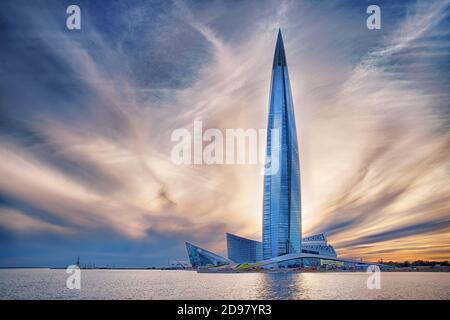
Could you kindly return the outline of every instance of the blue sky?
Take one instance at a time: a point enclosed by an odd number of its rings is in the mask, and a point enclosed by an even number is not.
[[[226,231],[257,239],[261,231],[262,178],[256,166],[175,166],[170,160],[170,134],[176,128],[191,128],[195,118],[212,128],[266,128],[271,65],[277,29],[283,30],[296,113],[302,171],[303,232],[326,232],[340,255],[370,259],[449,259],[450,222],[449,175],[450,10],[448,1],[43,1],[4,1],[0,2],[0,181],[0,266],[58,266],[72,263],[79,254],[83,261],[120,266],[166,265],[168,259],[187,259],[183,241],[187,240],[224,254]],[[382,9],[382,29],[366,29],[366,7],[377,3]],[[81,30],[66,29],[66,7],[78,3],[82,14]]]

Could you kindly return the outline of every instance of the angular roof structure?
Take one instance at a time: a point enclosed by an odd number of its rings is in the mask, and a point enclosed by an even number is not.
[[[186,241],[186,247],[191,265],[195,268],[200,267],[215,266],[228,265],[231,261],[223,257],[212,252],[190,243]]]

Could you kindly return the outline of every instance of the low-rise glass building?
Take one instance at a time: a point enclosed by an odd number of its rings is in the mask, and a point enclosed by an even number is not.
[[[228,258],[232,261],[238,263],[252,262],[256,262],[262,260],[262,246],[261,242],[241,237],[233,234],[227,233],[226,236],[227,240],[227,244]]]

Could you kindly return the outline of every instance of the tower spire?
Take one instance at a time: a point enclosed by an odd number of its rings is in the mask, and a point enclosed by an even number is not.
[[[286,57],[281,29],[279,27],[275,50],[273,64],[273,68],[275,68],[278,66],[286,66],[287,64]]]

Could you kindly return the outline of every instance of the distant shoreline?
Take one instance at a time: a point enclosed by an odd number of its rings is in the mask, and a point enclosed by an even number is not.
[[[320,270],[302,269],[298,269],[258,270],[230,270],[204,269],[198,270],[190,268],[182,269],[171,268],[151,267],[144,268],[138,267],[120,267],[112,268],[100,267],[98,268],[80,268],[85,271],[90,270],[118,270],[153,271],[151,270],[160,271],[193,271],[199,273],[217,274],[230,273],[236,274],[243,273],[241,274],[250,273],[269,273],[267,274],[276,273],[345,273],[366,272],[361,270],[341,270],[337,269],[333,270]],[[385,270],[381,270],[381,272],[428,272],[433,273],[446,272],[450,272],[450,267],[417,267],[413,268],[400,268]],[[23,269],[37,269],[60,270],[65,270],[67,267],[0,267],[0,270]]]
[[[104,267],[86,268],[82,267],[81,270],[167,270],[190,271],[194,271],[196,270],[191,268],[181,269],[162,267],[113,267],[115,268],[109,267]],[[45,267],[39,266],[27,267],[23,267],[17,266],[19,267],[12,266],[14,267],[0,267],[0,271],[2,269],[46,269],[59,270],[63,270],[67,269],[67,265],[66,267]]]

